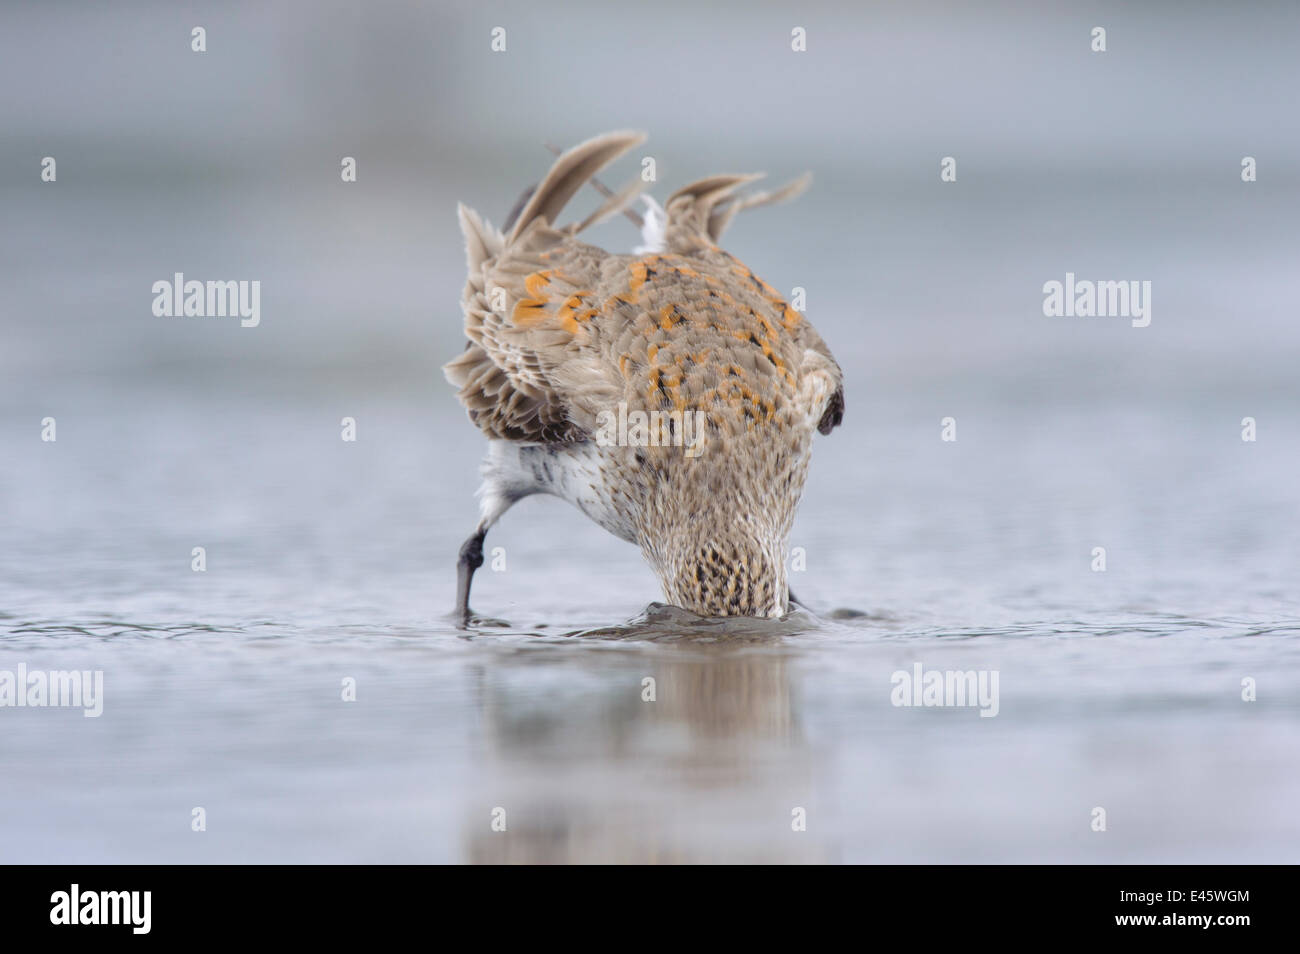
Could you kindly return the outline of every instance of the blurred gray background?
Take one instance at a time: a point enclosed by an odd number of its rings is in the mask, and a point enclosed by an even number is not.
[[[464,267],[453,209],[461,199],[497,221],[549,164],[544,139],[566,146],[608,128],[644,128],[659,166],[659,198],[694,176],[720,171],[815,172],[815,187],[796,205],[746,216],[731,231],[729,246],[778,288],[807,287],[810,313],[850,372],[855,411],[898,393],[960,396],[974,389],[1083,400],[1099,392],[1156,390],[1241,397],[1290,386],[1300,327],[1293,314],[1300,127],[1294,120],[1300,11],[1292,4],[1090,4],[1044,8],[1029,4],[692,4],[273,3],[7,3],[0,95],[6,399],[48,403],[76,386],[171,385],[275,393],[316,387],[360,397],[393,388],[447,403],[436,368],[459,348],[458,294]],[[1150,279],[1155,285],[1152,328],[1043,319],[1041,284],[1072,269],[1081,277]],[[202,278],[260,278],[263,288],[263,327],[154,319],[149,284],[178,270]],[[620,220],[594,237],[627,248],[635,238]],[[1242,184],[1238,165],[1245,154],[1258,158],[1259,182]],[[958,182],[939,183],[940,157],[957,158]],[[340,157],[357,157],[359,181],[340,182]],[[44,155],[58,159],[58,184],[39,181]],[[1108,53],[1091,53],[1089,30],[1108,29]],[[190,52],[193,25],[207,28],[208,52]],[[808,30],[808,52],[790,51],[791,27]],[[489,50],[493,26],[507,29],[507,52]],[[629,161],[606,177],[619,181],[636,171]]]

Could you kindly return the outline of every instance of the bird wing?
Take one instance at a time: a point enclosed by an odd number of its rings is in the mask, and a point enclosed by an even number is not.
[[[792,340],[798,354],[796,366],[796,398],[808,421],[824,434],[828,434],[842,422],[845,405],[842,371],[822,338],[808,321],[788,304],[778,292],[717,246],[717,242],[738,212],[791,199],[803,192],[811,182],[811,175],[807,173],[780,188],[769,192],[737,193],[739,188],[759,178],[761,174],[726,174],[709,177],[686,185],[670,196],[664,208],[665,218],[662,228],[662,247],[669,253],[727,259],[742,280],[753,284],[781,320],[775,324]]]
[[[603,309],[596,297],[602,264],[608,256],[603,250],[577,241],[576,233],[620,210],[644,185],[636,181],[610,198],[584,221],[559,229],[552,224],[572,196],[603,167],[646,139],[642,133],[618,132],[595,137],[561,155],[527,201],[504,235],[467,207],[460,207],[460,222],[466,239],[468,277],[462,300],[468,344],[464,352],[443,368],[474,423],[490,436],[529,443],[568,443],[586,439],[594,428],[597,412],[619,393],[623,381],[600,357],[599,323],[592,321]]]

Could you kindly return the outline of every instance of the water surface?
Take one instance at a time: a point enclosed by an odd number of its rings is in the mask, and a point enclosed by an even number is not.
[[[505,556],[504,572],[480,571],[474,604],[512,626],[464,633],[449,624],[456,547],[471,525],[476,437],[458,415],[432,416],[401,401],[376,401],[358,410],[360,440],[346,445],[318,401],[172,400],[123,392],[65,415],[58,440],[12,457],[4,489],[8,521],[0,584],[0,668],[103,670],[104,715],[91,720],[70,709],[0,709],[0,843],[5,861],[940,861],[1296,861],[1300,846],[1294,803],[1300,794],[1300,618],[1290,594],[1297,552],[1279,531],[1295,494],[1275,452],[1185,421],[1098,422],[1099,412],[1034,411],[979,407],[955,446],[913,432],[908,415],[875,414],[819,445],[812,483],[792,543],[805,548],[807,570],[791,577],[809,608],[782,622],[717,623],[649,607],[659,593],[634,548],[603,534],[560,500],[525,501],[488,538]],[[919,663],[926,669],[998,672],[999,714],[981,718],[978,709],[894,707],[891,675]],[[1092,545],[1107,545],[1107,572],[1092,571]],[[206,547],[207,572],[191,571],[192,546]],[[1106,808],[1108,831],[1091,831],[1093,808]],[[1257,680],[1257,702],[1241,700],[1245,677]],[[191,831],[193,808],[206,810],[207,831]],[[855,467],[868,443],[883,463]],[[344,679],[356,680],[356,702],[342,701]],[[505,809],[506,832],[493,831],[494,810]]]

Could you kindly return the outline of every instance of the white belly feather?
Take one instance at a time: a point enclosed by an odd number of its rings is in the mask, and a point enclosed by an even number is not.
[[[540,493],[554,495],[573,504],[597,524],[612,534],[630,542],[636,542],[636,534],[631,522],[614,508],[610,487],[606,481],[605,450],[594,443],[563,445],[531,445],[502,440],[492,440],[481,471],[483,479],[479,492],[482,521],[480,526],[491,526],[516,501],[530,495]]]

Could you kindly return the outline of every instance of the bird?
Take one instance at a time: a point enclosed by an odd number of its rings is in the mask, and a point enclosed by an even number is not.
[[[615,193],[594,178],[608,165],[647,139],[643,132],[618,131],[596,136],[561,153],[537,186],[525,192],[500,229],[462,203],[457,211],[466,246],[467,278],[462,297],[466,348],[443,368],[470,420],[489,440],[481,471],[478,524],[458,552],[455,618],[463,626],[492,622],[469,608],[473,572],[482,565],[485,535],[515,502],[533,494],[549,494],[566,500],[606,531],[639,547],[669,603],[702,617],[783,617],[796,602],[789,589],[787,563],[791,527],[804,489],[814,431],[827,435],[842,422],[845,406],[842,370],[809,319],[717,242],[738,212],[791,198],[809,184],[807,175],[774,192],[741,192],[758,174],[715,175],[673,191],[662,206],[641,193],[648,184],[641,175]],[[641,224],[641,244],[629,253],[611,252],[580,240],[583,230],[620,212]],[[599,186],[607,199],[586,219],[561,226],[556,222],[569,201],[588,182]],[[643,218],[627,207],[639,198],[646,204]]]

